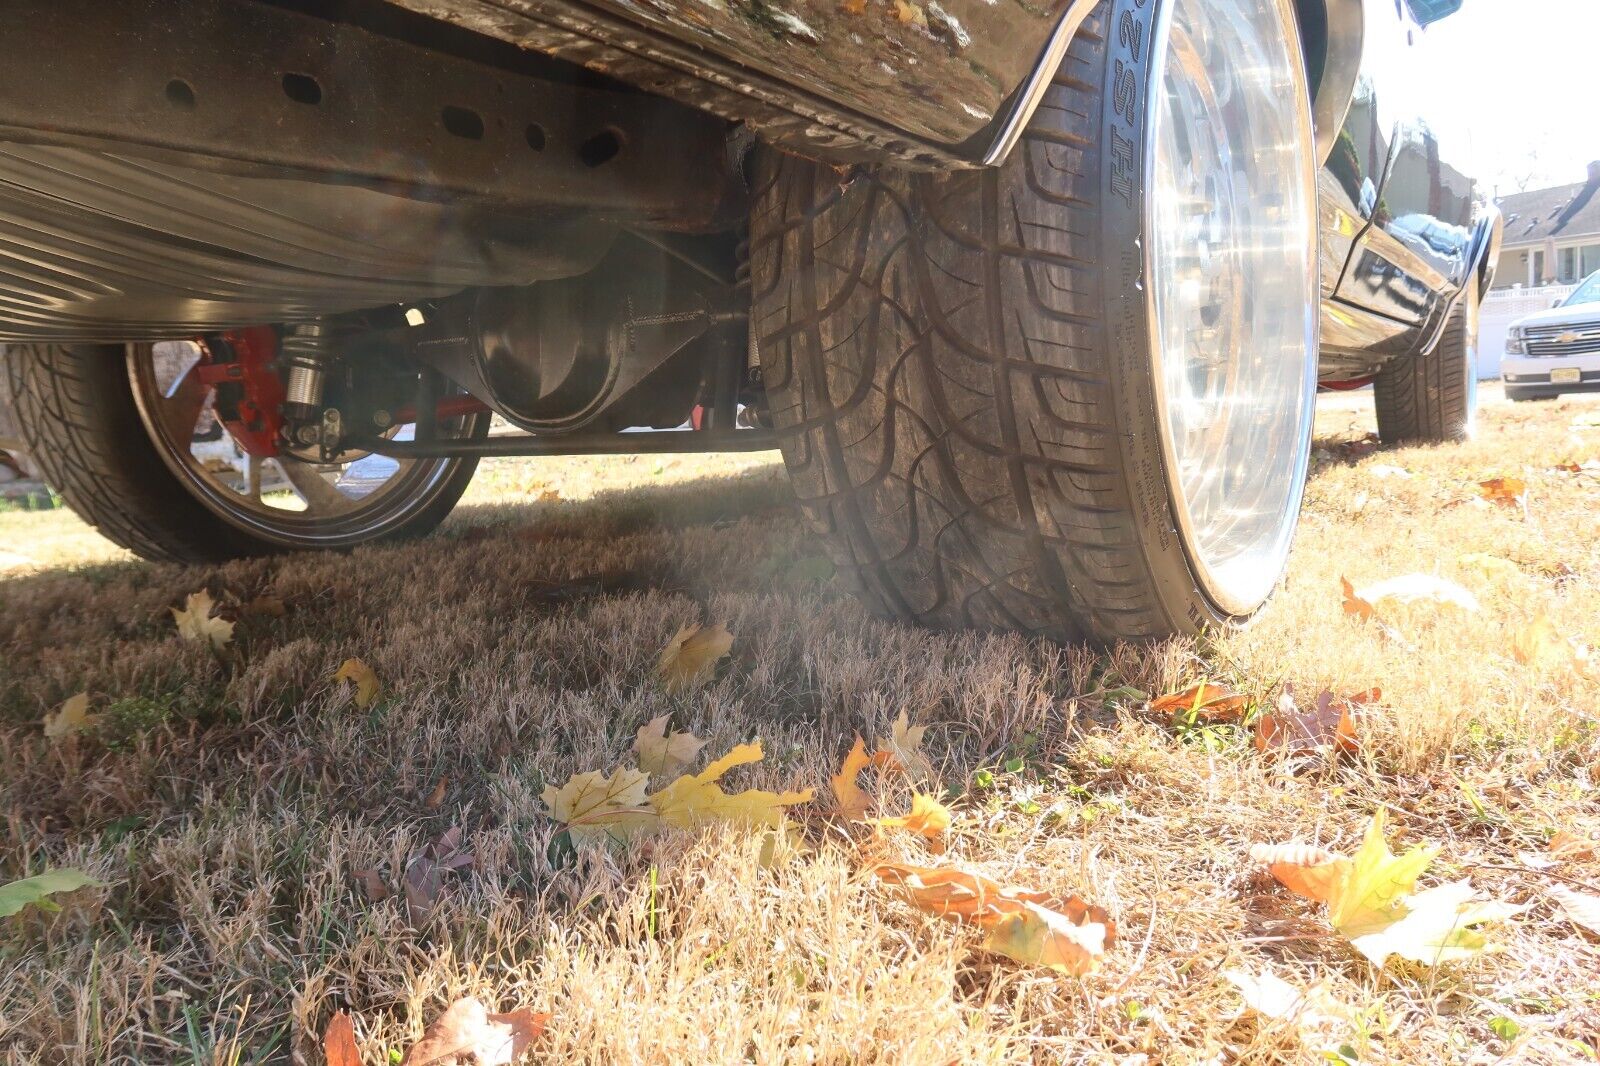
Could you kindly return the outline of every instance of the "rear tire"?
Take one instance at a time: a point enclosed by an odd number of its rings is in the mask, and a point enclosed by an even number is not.
[[[1310,128],[1303,67],[1289,5],[1216,0],[1106,0],[1081,28],[1023,139],[1000,169],[925,176],[865,167],[846,177],[829,167],[767,151],[759,157],[752,231],[755,335],[768,396],[801,506],[840,569],[879,613],[935,626],[1001,629],[1065,639],[1153,638],[1245,623],[1264,602],[1281,574],[1300,502],[1314,405],[1317,298]],[[1204,190],[1153,185],[1185,170],[1153,129],[1181,127]],[[1231,77],[1242,50],[1259,80],[1191,98],[1179,77]],[[1244,448],[1207,467],[1185,448],[1210,433]],[[1179,274],[1221,304],[1220,319],[1172,297]],[[1230,120],[1188,125],[1197,98],[1233,100]],[[1252,528],[1251,503],[1265,516],[1259,540],[1228,554],[1230,532]],[[1222,336],[1166,346],[1174,319],[1162,317],[1161,295],[1181,327]],[[1224,496],[1225,518],[1184,505],[1187,492]],[[1205,409],[1178,433],[1170,410],[1187,399]],[[1214,151],[1232,162],[1220,176],[1195,164]],[[1225,55],[1256,27],[1255,17],[1275,28]],[[1153,270],[1154,247],[1186,249]],[[1185,372],[1197,393],[1223,381],[1224,395],[1188,396]],[[1246,224],[1261,227],[1254,242],[1235,243]],[[1270,378],[1273,403],[1251,390]],[[1181,47],[1191,61],[1167,67]]]
[[[1386,443],[1441,443],[1466,441],[1473,435],[1477,404],[1477,345],[1479,296],[1475,281],[1469,278],[1467,290],[1455,308],[1439,340],[1430,353],[1396,361],[1379,373],[1373,384],[1379,438]]]
[[[0,349],[0,379],[9,391],[21,434],[45,481],[61,495],[71,509],[108,539],[146,559],[182,562],[220,562],[231,558],[272,553],[302,546],[252,536],[202,504],[162,457],[137,407],[122,345],[33,345]],[[385,537],[417,536],[429,531],[445,518],[466,488],[477,464],[474,460],[448,460],[455,466],[428,497],[384,532]]]

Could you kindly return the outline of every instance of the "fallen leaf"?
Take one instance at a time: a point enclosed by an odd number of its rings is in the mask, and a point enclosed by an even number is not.
[[[982,947],[1026,963],[1043,965],[1081,975],[1092,971],[1104,950],[1115,943],[1116,927],[1105,911],[1074,895],[1063,901],[1049,894],[1003,885],[975,872],[961,867],[922,867],[883,862],[868,870],[875,878],[896,889],[904,900],[921,911],[947,919],[970,922],[990,931]]]
[[[1600,934],[1600,895],[1581,893],[1563,886],[1557,885],[1548,887],[1547,891],[1561,906],[1568,918],[1576,924],[1596,934]]]
[[[716,662],[728,654],[733,642],[733,637],[723,624],[707,627],[695,622],[680,628],[659,656],[657,672],[669,691],[681,691],[692,687],[704,679],[714,668]]]
[[[427,1027],[421,1039],[407,1050],[399,1066],[426,1066],[459,1056],[468,1055],[480,1066],[509,1066],[516,1061],[544,1029],[550,1016],[525,1009],[505,1014],[492,1014],[474,997],[464,997],[451,1004],[443,1014]]]
[[[669,716],[664,714],[651,720],[638,730],[632,749],[638,757],[639,768],[648,774],[667,777],[677,773],[694,761],[706,742],[689,732],[667,732],[666,727]]]
[[[1512,638],[1512,657],[1520,664],[1540,669],[1554,670],[1567,669],[1581,677],[1590,678],[1600,673],[1587,645],[1561,636],[1549,618],[1541,612],[1529,623],[1515,631]]]
[[[251,615],[278,618],[284,617],[288,611],[284,601],[276,597],[266,596],[258,596],[253,599],[245,606],[244,613]]]
[[[835,797],[838,813],[847,821],[861,821],[872,804],[871,797],[856,784],[859,773],[872,763],[872,758],[867,755],[863,739],[858,735],[851,750],[847,755],[839,772],[830,778],[830,784]]]
[[[1379,967],[1392,955],[1429,965],[1478,953],[1487,945],[1477,925],[1507,917],[1526,909],[1497,902],[1476,900],[1469,882],[1455,882],[1414,894],[1415,882],[1437,854],[1436,848],[1418,846],[1397,857],[1390,851],[1384,836],[1384,812],[1379,808],[1369,826],[1360,849],[1351,859],[1304,845],[1266,845],[1251,848],[1252,859],[1266,865],[1275,878],[1297,894],[1327,904],[1329,924]]]
[[[439,807],[444,801],[449,780],[448,775],[442,775],[424,800],[423,805],[425,810],[433,810]]]
[[[367,902],[376,904],[383,901],[391,895],[391,891],[376,868],[367,867],[353,871],[353,876],[362,889],[363,895]]]
[[[65,700],[56,711],[45,714],[43,721],[44,736],[53,739],[58,739],[92,729],[98,723],[100,716],[88,714],[89,698],[88,693],[80,693]]]
[[[1600,843],[1578,836],[1565,830],[1557,830],[1550,839],[1547,846],[1549,853],[1561,859],[1581,860],[1594,858],[1597,851],[1600,851]]]
[[[0,885],[0,917],[10,917],[31,904],[49,912],[57,912],[60,908],[47,897],[89,887],[104,887],[103,883],[80,870],[68,868],[49,870],[34,876]]]
[[[1484,578],[1492,579],[1498,577],[1520,577],[1522,572],[1515,562],[1489,553],[1475,552],[1459,556],[1457,562],[1463,568],[1475,571]]]
[[[1366,468],[1368,473],[1372,476],[1379,479],[1397,478],[1402,479],[1409,479],[1413,476],[1410,471],[1398,466],[1387,464],[1375,464]]]
[[[1223,685],[1202,681],[1180,692],[1168,694],[1151,702],[1151,711],[1176,715],[1192,715],[1199,720],[1213,722],[1237,721],[1243,718],[1251,702],[1251,697],[1238,693]]]
[[[911,726],[906,710],[902,710],[891,725],[891,736],[886,740],[880,738],[877,749],[872,756],[872,763],[885,772],[899,771],[914,779],[922,779],[932,774],[932,768],[921,748],[926,730],[925,725]]]
[[[607,839],[620,843],[641,831],[653,828],[657,816],[646,805],[647,774],[636,769],[618,768],[610,776],[594,771],[575,775],[559,788],[547,785],[540,796],[554,818],[565,824],[575,846],[597,843]]]
[[[647,802],[664,824],[680,828],[688,828],[711,821],[742,822],[776,828],[784,824],[784,807],[811,801],[814,790],[778,793],[752,789],[733,794],[724,793],[719,783],[721,776],[733,767],[759,761],[764,757],[760,742],[737,746],[698,774],[682,776],[647,798]]]
[[[1080,977],[1094,972],[1106,947],[1107,925],[1087,918],[1075,923],[1068,916],[1032,903],[1024,902],[1020,911],[1003,916],[989,927],[981,947],[1028,965],[1039,965]]]
[[[1469,612],[1476,612],[1480,609],[1479,601],[1472,593],[1456,583],[1429,574],[1413,573],[1392,578],[1355,590],[1346,590],[1346,613],[1361,613],[1351,609],[1351,601],[1366,605],[1365,618],[1386,605],[1395,604],[1409,605],[1421,603],[1456,607]]]
[[[930,851],[939,854],[944,850],[943,835],[952,822],[951,812],[934,797],[920,793],[913,793],[910,812],[902,816],[883,817],[873,820],[882,828],[902,828],[921,836],[928,842]]]
[[[545,503],[561,501],[562,496],[559,490],[554,488],[549,488],[541,491],[536,498],[537,502]]]
[[[866,6],[866,0],[841,0],[841,8],[846,14],[859,16],[865,12]]]
[[[170,608],[180,639],[208,644],[215,652],[220,652],[232,641],[235,623],[211,616],[215,606],[209,591],[203,589],[189,595],[184,609]]]
[[[1381,700],[1381,690],[1374,689],[1348,697],[1340,697],[1328,691],[1319,692],[1312,707],[1302,710],[1298,706],[1292,685],[1286,684],[1275,709],[1260,716],[1255,723],[1255,746],[1258,752],[1276,750],[1292,756],[1323,750],[1352,754],[1359,752],[1360,744],[1354,713]]]
[[[893,0],[897,19],[902,23],[915,24],[926,29],[927,25],[926,15],[921,7],[906,0]]]
[[[430,914],[442,891],[444,874],[470,867],[475,861],[475,855],[461,847],[462,829],[458,826],[452,828],[409,860],[402,878],[402,884],[408,915],[413,925],[420,926]]]
[[[1524,503],[1527,487],[1524,480],[1514,477],[1496,477],[1478,483],[1477,488],[1480,495],[1485,499],[1498,504],[1510,506],[1520,506]]]
[[[323,1035],[323,1044],[326,1066],[361,1066],[362,1060],[355,1038],[352,1018],[345,1010],[339,1010],[330,1018]]]
[[[1373,605],[1369,602],[1357,595],[1351,582],[1347,579],[1341,576],[1340,580],[1342,589],[1344,613],[1355,616],[1363,621],[1370,620],[1374,613]]]
[[[1302,991],[1266,969],[1255,974],[1236,968],[1223,971],[1221,975],[1237,989],[1248,1007],[1263,1016],[1288,1023],[1298,1028],[1318,1029],[1348,1022],[1353,1013],[1349,1007],[1336,999],[1321,985]]]
[[[348,681],[356,686],[355,702],[358,708],[366,709],[375,701],[382,689],[374,671],[362,659],[350,658],[343,662],[331,679],[336,684]]]

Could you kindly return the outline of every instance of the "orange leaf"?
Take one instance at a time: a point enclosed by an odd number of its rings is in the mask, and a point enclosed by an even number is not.
[[[1594,858],[1597,852],[1600,852],[1600,842],[1583,838],[1564,830],[1559,830],[1551,836],[1548,845],[1549,853],[1559,858],[1581,860]]]
[[[848,821],[862,820],[871,805],[871,799],[857,784],[857,776],[872,761],[866,752],[864,740],[858,735],[851,750],[846,757],[839,773],[829,779],[836,799],[839,812]]]
[[[1514,477],[1496,477],[1478,483],[1478,491],[1482,497],[1493,502],[1510,506],[1517,506],[1521,504],[1527,488],[1526,484],[1522,479]]]
[[[1306,898],[1329,903],[1338,893],[1343,882],[1349,875],[1351,864],[1348,859],[1323,849],[1301,844],[1271,845],[1253,845],[1249,853],[1252,860],[1266,866],[1273,876],[1292,891]]]
[[[1151,703],[1151,710],[1164,713],[1179,714],[1193,712],[1200,719],[1208,721],[1235,721],[1241,719],[1251,702],[1251,698],[1218,684],[1202,681],[1182,691],[1160,697]]]
[[[324,1052],[327,1066],[361,1066],[362,1061],[355,1039],[351,1016],[345,1010],[339,1010],[331,1017],[323,1035]]]
[[[448,775],[442,775],[424,800],[424,809],[433,810],[439,807],[444,801],[448,784]]]
[[[1354,587],[1348,579],[1342,576],[1340,580],[1343,596],[1343,609],[1346,614],[1352,615],[1366,622],[1372,618],[1374,611],[1373,605],[1366,600],[1356,595]]]
[[[550,1016],[525,1009],[505,1014],[491,1014],[476,998],[466,997],[456,1001],[426,1029],[422,1038],[407,1051],[401,1061],[401,1066],[426,1066],[459,1056],[470,1055],[482,1066],[508,1066],[516,1061],[544,1029]]]

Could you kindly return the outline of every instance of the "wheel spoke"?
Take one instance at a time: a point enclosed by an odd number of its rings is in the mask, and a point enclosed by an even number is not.
[[[197,358],[176,380],[158,405],[161,420],[170,440],[178,447],[184,447],[192,437],[210,392],[209,388],[199,378],[198,369],[200,364]]]
[[[254,501],[260,503],[262,494],[262,461],[257,455],[246,453],[246,479],[248,496]]]
[[[353,502],[330,484],[314,466],[291,459],[279,461],[280,468],[293,489],[305,503],[308,514],[323,516],[337,514],[350,508]]]

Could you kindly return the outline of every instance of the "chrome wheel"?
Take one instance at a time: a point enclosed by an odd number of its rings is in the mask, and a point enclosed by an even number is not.
[[[213,413],[214,393],[196,374],[203,355],[198,345],[188,341],[129,345],[127,367],[139,416],[166,465],[205,507],[241,531],[288,549],[345,547],[396,532],[451,491],[463,459],[391,459],[366,453],[341,455],[336,463],[320,463],[312,452],[262,457],[234,438]],[[486,429],[488,415],[470,415],[441,423],[441,436],[474,436]],[[407,440],[414,427],[406,424],[392,427],[386,435]]]
[[[1314,416],[1319,299],[1316,260],[1313,139],[1306,82],[1293,15],[1286,0],[1172,0],[1155,42],[1156,77],[1147,107],[1145,275],[1152,318],[1151,354],[1168,489],[1176,523],[1200,590],[1227,615],[1248,615],[1265,601],[1284,568],[1301,500]]]

